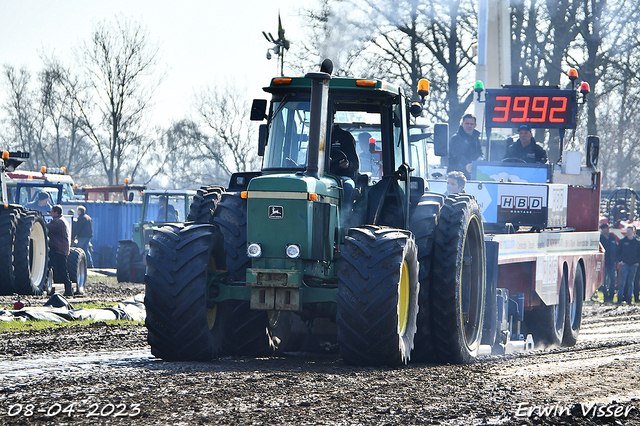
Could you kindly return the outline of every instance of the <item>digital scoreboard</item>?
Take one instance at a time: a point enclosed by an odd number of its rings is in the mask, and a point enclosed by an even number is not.
[[[485,115],[487,128],[516,128],[525,124],[533,128],[576,128],[577,96],[575,91],[546,88],[505,88],[503,89],[487,89],[485,94],[486,104]]]

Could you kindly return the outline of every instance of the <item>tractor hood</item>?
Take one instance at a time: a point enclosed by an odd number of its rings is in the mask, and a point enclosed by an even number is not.
[[[335,180],[327,177],[320,179],[302,175],[301,172],[296,174],[281,174],[265,175],[257,177],[251,180],[248,187],[248,198],[253,198],[258,192],[273,192],[276,198],[281,198],[274,193],[300,193],[315,194],[319,196],[339,198],[339,189]]]
[[[254,266],[258,265],[263,268],[282,268],[281,263],[269,263],[266,259],[286,259],[285,250],[290,245],[297,245],[300,251],[300,258],[321,261],[331,261],[335,235],[332,230],[336,229],[339,200],[340,195],[338,186],[334,180],[327,177],[318,179],[314,177],[304,176],[300,173],[291,175],[283,174],[261,176],[251,180],[247,192],[247,242],[259,244],[262,248],[262,260],[254,259]],[[289,259],[291,263],[297,259]]]

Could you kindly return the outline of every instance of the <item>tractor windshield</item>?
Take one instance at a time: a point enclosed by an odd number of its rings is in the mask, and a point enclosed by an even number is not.
[[[306,168],[309,133],[310,105],[308,101],[296,101],[288,102],[274,102],[273,106],[275,113],[270,123],[268,141],[265,152],[263,169],[269,169],[285,168],[289,169]]]

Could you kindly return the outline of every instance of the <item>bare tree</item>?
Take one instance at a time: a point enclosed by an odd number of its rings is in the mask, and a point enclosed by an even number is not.
[[[62,80],[64,74],[69,73],[52,60],[38,75],[37,88],[32,90],[30,73],[25,69],[18,71],[7,65],[4,70],[4,76],[8,82],[9,92],[8,102],[3,106],[10,119],[8,138],[10,147],[30,152],[30,159],[26,167],[37,170],[42,166],[66,167],[68,173],[81,174],[93,165],[91,148],[83,137],[78,134],[79,117],[74,115],[73,104],[67,93]]]
[[[474,2],[467,0],[437,0],[429,2],[420,2],[416,0],[404,0],[393,2],[386,0],[371,1],[361,0],[324,0],[319,10],[308,9],[304,12],[310,20],[311,43],[303,45],[303,53],[297,55],[318,60],[322,57],[338,58],[338,72],[348,75],[371,76],[387,79],[400,84],[415,95],[419,79],[425,77],[431,80],[433,89],[428,110],[435,119],[449,121],[451,126],[457,127],[460,118],[472,102],[473,65],[474,59],[472,50],[476,36],[476,16]]]
[[[160,165],[157,175],[151,177],[162,187],[183,187],[192,188],[200,186],[215,184],[224,186],[228,185],[229,177],[228,170],[222,170],[218,162],[211,158],[207,148],[211,142],[196,122],[188,119],[173,122],[169,129],[162,131],[158,138],[161,142],[158,150],[152,154],[150,161]]]
[[[40,87],[40,100],[47,122],[49,146],[45,153],[48,163],[67,166],[67,172],[74,175],[84,177],[97,163],[94,155],[95,151],[88,140],[80,131],[82,121],[69,88],[76,89],[79,85],[77,77],[72,77],[70,70],[66,68],[57,60],[53,58],[45,58],[45,68],[39,73]]]
[[[157,63],[158,49],[149,40],[149,36],[142,26],[125,18],[119,18],[114,27],[105,22],[98,24],[94,30],[90,42],[83,44],[79,52],[79,62],[86,72],[90,92],[74,93],[75,102],[83,119],[83,130],[94,144],[109,184],[119,182],[125,166],[129,175],[135,175],[144,158],[149,152],[153,143],[145,134],[145,115],[149,110],[153,93],[161,79],[153,76]]]
[[[16,148],[30,153],[31,157],[27,163],[28,167],[33,168],[38,164],[45,165],[41,136],[43,129],[43,118],[35,100],[36,95],[34,90],[30,88],[31,80],[31,73],[25,69],[16,70],[13,66],[5,65],[3,73],[8,85],[9,96],[7,102],[2,106],[9,116],[9,128],[12,134],[8,139],[9,148]]]
[[[234,86],[228,85],[214,89],[208,87],[196,98],[195,107],[198,119],[201,123],[204,132],[209,137],[201,139],[200,148],[204,157],[215,164],[229,177],[232,172],[254,170],[259,167],[259,157],[257,157],[257,150],[256,125],[248,120],[250,105],[245,93],[243,93]]]

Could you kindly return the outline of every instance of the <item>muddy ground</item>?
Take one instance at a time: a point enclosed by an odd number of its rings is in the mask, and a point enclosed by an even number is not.
[[[421,424],[457,425],[496,424],[519,425],[549,424],[560,425],[640,424],[640,307],[587,303],[584,310],[583,330],[575,348],[538,350],[526,354],[487,357],[471,365],[446,365],[412,364],[403,368],[360,368],[345,366],[337,355],[298,353],[272,359],[225,358],[213,363],[169,363],[153,358],[146,343],[146,329],[140,326],[110,326],[99,323],[79,329],[57,329],[0,335],[0,424],[156,424],[357,425],[361,424],[392,425]],[[91,279],[86,299],[115,300],[138,293],[142,285],[100,283],[99,279]]]

